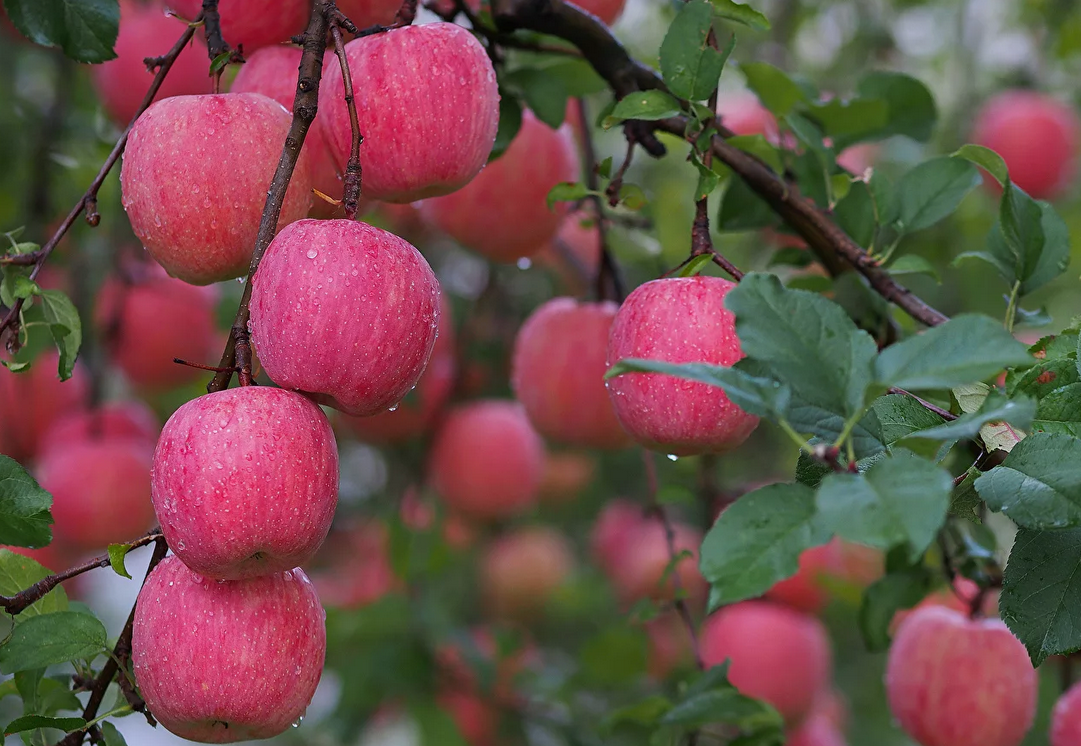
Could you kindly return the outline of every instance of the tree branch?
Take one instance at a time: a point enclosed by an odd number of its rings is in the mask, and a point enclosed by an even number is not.
[[[595,194],[589,198],[594,207],[596,224],[600,248],[600,259],[595,282],[595,290],[598,300],[610,299],[621,303],[624,298],[624,287],[619,270],[610,252],[607,239],[607,229],[602,199]],[[598,190],[597,165],[595,150],[592,139],[590,122],[585,100],[579,96],[577,100],[581,129],[581,144],[583,157],[585,161],[586,181],[587,187],[594,192]]]
[[[212,64],[211,74],[214,79],[213,91],[218,94],[220,87],[220,79],[227,63],[244,63],[244,58],[241,50],[233,50],[224,38],[222,34],[218,9],[219,0],[202,0],[202,16],[206,43],[209,58]],[[229,55],[223,62],[218,60],[224,55]],[[212,67],[217,62],[217,68]]]
[[[356,219],[361,191],[362,172],[359,156],[360,146],[363,142],[363,136],[360,129],[350,70],[344,47],[341,31],[337,23],[332,23],[330,29],[333,38],[336,55],[339,61],[343,79],[344,97],[349,115],[352,134],[350,154],[343,178],[344,185],[343,194],[343,202],[346,218],[351,221]]]

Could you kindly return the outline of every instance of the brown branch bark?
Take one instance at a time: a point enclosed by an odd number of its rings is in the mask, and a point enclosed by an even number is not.
[[[244,58],[241,50],[234,50],[223,37],[218,9],[219,0],[202,0],[202,15],[205,37],[209,59],[213,64],[220,56],[228,54],[227,63],[244,63]],[[219,93],[221,76],[225,68],[224,64],[211,71],[214,82],[213,89],[215,93]]]
[[[152,102],[176,59],[191,39],[195,31],[195,26],[187,26],[178,40],[165,56],[155,59],[158,70],[133,119],[128,125],[87,190],[61,223],[52,236],[39,250],[25,256],[33,256],[33,268],[29,278],[35,281],[45,262],[63,237],[82,213],[86,210],[88,224],[97,225],[95,208],[98,191],[123,152],[130,132],[137,118]],[[17,346],[18,335],[15,328],[23,305],[23,299],[18,299],[0,321],[0,341],[10,332],[6,345],[10,350]]]
[[[351,128],[351,148],[344,175],[343,203],[346,219],[356,220],[361,191],[362,171],[359,155],[363,137],[360,129],[351,75],[340,28],[335,22],[330,28],[343,79],[344,97],[349,115]]]
[[[302,36],[303,51],[293,108],[293,117],[276,171],[270,184],[249,269],[248,278],[225,349],[220,360],[219,369],[206,388],[209,393],[226,389],[238,364],[237,347],[248,344],[249,305],[252,289],[251,281],[268,246],[275,236],[284,198],[308,131],[318,111],[318,95],[330,15],[335,6],[333,0],[315,0],[308,28]],[[251,375],[249,358],[247,370],[240,374],[246,378]]]
[[[611,254],[608,243],[603,201],[599,196],[593,195],[589,198],[593,205],[600,248],[600,260],[595,281],[595,290],[598,300],[614,300],[620,304],[624,298],[624,287],[618,267]],[[591,133],[591,128],[585,100],[578,97],[578,111],[580,120],[582,156],[585,162],[586,184],[590,190],[596,192],[598,188],[597,165],[595,150]]]
[[[96,568],[109,566],[110,562],[108,553],[94,558],[62,572],[50,575],[12,596],[0,596],[0,607],[13,616],[18,614],[43,597],[61,583]],[[130,543],[130,548],[135,549],[157,541],[162,538],[161,528],[157,528]]]

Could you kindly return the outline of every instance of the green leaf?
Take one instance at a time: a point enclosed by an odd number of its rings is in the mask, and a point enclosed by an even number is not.
[[[100,725],[104,739],[104,746],[127,746],[126,742],[124,738],[110,721],[103,721]]]
[[[51,574],[50,570],[29,558],[6,549],[0,549],[0,594],[10,596],[18,593]],[[20,613],[15,619],[20,622],[34,616],[67,610],[68,604],[66,593],[61,586],[58,586]]]
[[[758,31],[768,31],[771,27],[769,20],[764,15],[742,3],[731,0],[712,0],[714,12],[719,18],[738,23]]]
[[[619,100],[613,109],[602,123],[603,129],[608,129],[625,120],[634,119],[653,121],[678,115],[681,111],[680,103],[670,95],[662,91],[656,90],[648,90],[631,94]]]
[[[903,135],[920,142],[927,141],[930,137],[937,119],[937,112],[933,96],[924,84],[918,80],[902,73],[875,71],[861,79],[857,87],[859,97],[865,99],[882,99],[889,107],[888,124],[880,130],[853,138],[839,138],[835,145],[839,150],[859,140],[879,140],[896,135]]]
[[[716,189],[720,182],[720,175],[711,168],[705,165],[693,150],[688,157],[698,172],[698,180],[696,185],[694,199],[696,202],[706,197]]]
[[[52,496],[40,487],[25,469],[11,458],[0,455],[0,544],[24,547],[40,547],[48,545],[53,537],[49,526],[54,522],[50,511]]]
[[[755,156],[767,164],[775,171],[779,173],[785,170],[781,154],[777,146],[771,143],[761,134],[739,135],[726,139],[729,144]]]
[[[952,495],[949,510],[950,515],[965,519],[976,524],[982,524],[982,520],[977,511],[982,502],[974,486],[974,482],[982,474],[977,468],[970,467],[960,485],[956,486]]]
[[[1039,401],[1033,423],[1033,430],[1040,432],[1062,433],[1076,437],[1081,436],[1081,383],[1070,383],[1054,389],[1043,396]]]
[[[963,198],[980,184],[982,180],[977,169],[969,161],[948,157],[939,157],[921,163],[905,174],[898,183],[896,195],[897,203],[897,213],[896,224],[899,231],[909,233],[925,229],[935,224],[955,211]]]
[[[779,225],[781,220],[771,207],[740,178],[729,178],[717,216],[717,229],[721,231],[736,231],[751,230]]]
[[[702,363],[670,363],[661,361],[627,358],[616,362],[605,374],[606,379],[631,373],[659,373],[722,388],[731,401],[748,413],[777,420],[785,416],[791,392],[787,387],[771,379],[755,377],[739,369]]]
[[[869,185],[861,182],[854,182],[850,187],[848,194],[837,203],[834,210],[834,217],[838,225],[859,245],[863,247],[869,247],[873,241],[878,221],[877,212]],[[811,252],[801,252],[807,254]]]
[[[868,651],[877,652],[886,650],[890,642],[890,627],[898,611],[913,607],[923,599],[931,588],[932,580],[930,573],[924,565],[917,564],[897,572],[891,572],[870,585],[863,594],[858,616],[859,627]]]
[[[37,44],[50,47],[60,47],[65,55],[79,62],[97,63],[116,58],[114,47],[118,34],[120,17],[118,0],[3,0],[4,6],[12,22],[23,35]]]
[[[765,702],[740,694],[735,687],[728,685],[727,687],[714,689],[697,694],[673,706],[661,719],[661,725],[677,725],[687,729],[692,729],[713,723],[723,723],[737,726],[742,730],[760,730],[767,729],[779,732],[783,729],[783,723],[778,712]]]
[[[1006,193],[1013,196],[1008,202],[1004,196],[1003,202],[1012,205],[1009,210],[1000,210],[1000,223],[989,238],[989,250],[997,253],[1000,257],[1013,256],[1013,281],[1021,281],[1020,295],[1024,296],[1054,279],[1066,270],[1070,256],[1070,242],[1068,228],[1051,205],[1043,202],[1036,202],[1016,188],[1008,188]],[[990,245],[1002,237],[1004,245]],[[1004,216],[1008,212],[1012,217],[1008,219]]]
[[[953,480],[946,470],[903,449],[895,449],[891,455],[878,461],[863,474],[834,473],[823,479],[815,501],[824,521],[844,539],[886,550],[903,543],[908,544],[910,558],[917,560],[934,540],[946,517]]]
[[[767,63],[744,63],[739,67],[746,79],[748,86],[758,97],[762,104],[776,116],[782,118],[789,114],[798,104],[807,102],[807,97],[803,89],[782,70]]]
[[[106,631],[101,622],[91,614],[72,611],[62,611],[33,617],[16,626],[7,642],[0,646],[0,672],[7,674],[75,660],[92,659],[105,650],[106,642]]]
[[[984,425],[993,422],[1005,422],[1023,430],[1030,429],[1036,410],[1035,400],[1024,397],[1011,400],[997,390],[990,393],[979,410],[962,416],[952,421],[939,426],[914,433],[912,437],[945,441],[975,438],[980,432]]]
[[[580,200],[587,196],[592,192],[582,183],[568,182],[561,182],[552,187],[547,196],[547,203],[549,210],[553,209],[554,205],[559,202],[572,202]]]
[[[1063,434],[1037,433],[1020,440],[1001,464],[982,475],[974,484],[980,496],[992,510],[1003,512],[1021,527],[1041,530],[1081,526],[1081,440]]]
[[[1039,666],[1049,655],[1065,655],[1081,650],[1081,626],[1076,621],[1081,618],[1081,529],[1038,531],[1023,528],[1018,531],[1005,569],[999,607],[1002,619],[1027,649],[1034,666]]]
[[[997,180],[1000,185],[1004,185],[1008,178],[1008,170],[1004,159],[993,150],[979,145],[971,144],[966,144],[953,153],[952,157],[965,159],[986,171]]]
[[[962,314],[941,325],[932,328],[888,347],[881,352],[875,365],[875,375],[880,384],[912,390],[922,390],[948,388],[984,379],[1008,367],[1025,367],[1035,362],[1024,345],[1016,340],[995,320],[979,314]]]
[[[4,736],[16,733],[43,728],[49,728],[67,732],[81,729],[86,726],[86,721],[80,717],[55,718],[38,715],[27,715],[18,718],[7,725],[4,729]]]
[[[122,577],[130,579],[132,577],[126,569],[125,564],[126,555],[131,549],[131,544],[110,544],[107,550],[110,564],[115,573]]]
[[[825,134],[832,137],[853,136],[869,133],[879,130],[888,124],[889,106],[886,101],[879,99],[863,99],[845,100],[838,98],[833,98],[828,101],[814,104],[808,107],[808,115],[818,123]]]
[[[655,726],[663,715],[672,707],[671,702],[665,697],[661,695],[651,695],[645,699],[630,705],[615,710],[607,716],[601,726],[602,731],[609,734],[620,725],[629,724],[640,726]]]
[[[524,68],[513,71],[502,78],[502,83],[517,89],[537,118],[553,129],[557,129],[564,122],[568,98],[567,90],[562,80],[549,74],[543,69]]]
[[[935,281],[940,283],[941,281],[937,272],[933,265],[923,257],[913,254],[908,254],[899,257],[890,264],[886,269],[892,275],[922,274],[932,277]]]
[[[497,134],[488,158],[488,162],[495,160],[503,154],[517,135],[521,127],[522,121],[522,108],[521,103],[517,97],[507,90],[500,88],[499,115]]]
[[[52,335],[60,353],[59,360],[59,373],[61,381],[70,379],[82,341],[82,327],[78,312],[71,300],[61,290],[44,290],[41,294],[45,319],[49,325]]]
[[[454,719],[448,711],[430,702],[412,704],[409,709],[409,714],[415,723],[420,733],[419,743],[426,744],[437,744],[441,746],[468,746],[468,742]]]
[[[711,584],[710,608],[760,596],[777,582],[796,574],[800,554],[808,548],[826,543],[831,534],[816,512],[814,491],[801,484],[776,484],[764,487],[745,495],[722,512],[704,539],[700,552],[700,568],[703,575]]]
[[[726,296],[726,307],[736,315],[736,328],[744,354],[766,365],[774,378],[790,387],[793,393],[803,401],[845,418],[856,416],[864,407],[866,393],[871,383],[872,365],[877,348],[871,336],[856,327],[842,308],[819,295],[805,291],[786,289],[774,274],[750,273]]]
[[[887,448],[906,438],[913,437],[925,431],[941,426],[945,421],[942,417],[929,410],[912,397],[901,394],[892,394],[877,398],[872,405],[881,426],[882,442]]]
[[[680,277],[693,277],[699,275],[704,269],[708,267],[711,262],[711,256],[708,254],[702,254],[695,257],[689,261],[677,272],[675,276]]]
[[[721,52],[708,44],[708,37],[712,27],[713,7],[708,0],[688,0],[680,9],[669,27],[660,48],[659,59],[663,78],[671,93],[680,98],[699,102],[709,97],[717,85],[725,60]]]
[[[644,192],[641,187],[635,184],[628,183],[624,183],[619,190],[619,201],[625,207],[633,211],[638,211],[648,203]]]
[[[606,629],[586,639],[579,651],[578,658],[582,675],[592,683],[609,686],[618,686],[646,671],[648,652],[648,642],[642,631],[624,626],[619,626]]]

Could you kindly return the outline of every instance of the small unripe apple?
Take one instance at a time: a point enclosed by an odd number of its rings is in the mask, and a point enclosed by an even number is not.
[[[344,45],[354,88],[357,113],[364,141],[360,149],[364,196],[386,202],[403,203],[446,194],[461,188],[482,170],[493,145],[498,125],[498,91],[494,70],[483,47],[468,30],[447,22],[400,28],[354,40]],[[339,170],[344,172],[351,145],[350,118],[344,101],[340,62],[331,61],[320,87],[319,106],[329,143]]]
[[[572,298],[562,297],[548,301],[537,309],[523,324],[516,338],[513,352],[511,384],[516,396],[522,403],[534,427],[545,437],[585,448],[619,448],[630,444],[631,440],[617,420],[604,383],[606,345],[618,305],[611,302],[579,302]]]
[[[171,275],[192,284],[202,285],[242,276],[247,273],[269,187],[290,128],[291,116],[280,104],[258,93],[232,93],[215,95],[179,96],[156,102],[141,115],[130,133],[121,170],[122,201],[133,229],[151,255]],[[311,205],[312,167],[309,153],[302,152],[289,186],[278,223],[279,228],[303,217]]]
[[[451,716],[461,735],[469,746],[495,746],[497,739],[499,713],[495,705],[484,700],[480,694],[447,686],[437,695],[436,700],[439,706]]]
[[[121,0],[120,7],[121,20],[114,50],[117,58],[90,67],[91,80],[104,108],[115,123],[124,127],[134,118],[156,73],[148,71],[144,58],[160,56],[173,45],[184,29],[184,25],[176,19],[166,16],[164,8],[158,1],[143,3],[133,0]],[[156,100],[182,95],[211,93],[212,87],[205,43],[198,36],[175,59],[156,96]]]
[[[554,504],[566,503],[574,500],[592,483],[597,471],[596,461],[588,455],[581,453],[566,451],[547,454],[543,479],[540,490],[540,498],[542,502]]]
[[[458,406],[450,410],[435,437],[429,454],[428,473],[437,492],[449,508],[471,518],[485,520],[505,518],[522,512],[536,502],[544,470],[545,450],[543,442],[530,424],[521,406],[515,402],[499,400],[481,400]]]
[[[151,527],[154,515],[150,499],[151,454],[145,442],[137,439],[102,437],[45,449],[36,471],[40,485],[53,496],[52,514],[55,521],[53,531],[58,545],[89,551],[102,551],[108,544],[134,540]]]
[[[1081,121],[1075,108],[1049,95],[1030,90],[1010,90],[998,94],[985,103],[976,115],[971,141],[996,151],[1005,160],[1012,182],[1036,199],[1054,199],[1062,195],[1071,185],[1076,174],[1078,154],[1081,149]],[[993,179],[985,177],[984,182],[988,188],[998,192],[999,186]]]
[[[276,101],[286,109],[292,112],[297,86],[298,72],[303,52],[299,47],[281,45],[264,47],[247,56],[245,63],[240,68],[230,88],[233,93],[251,92],[264,95]],[[324,127],[325,116],[317,116],[312,122],[305,139],[303,150],[309,154],[312,172],[312,187],[335,199],[342,199],[343,183],[327,143]],[[329,216],[333,211],[323,199],[313,198],[312,213],[321,216]],[[324,73],[329,66],[331,56],[329,49],[324,64]]]
[[[333,532],[319,555],[329,562],[326,568],[313,573],[311,577],[325,605],[348,609],[360,608],[375,602],[401,586],[401,582],[395,574],[390,559],[389,535],[385,525],[377,521],[364,521]]]
[[[628,603],[647,598],[662,601],[674,599],[677,588],[674,576],[679,579],[679,587],[693,603],[703,602],[708,591],[708,585],[698,569],[698,551],[703,539],[700,531],[680,523],[672,523],[674,552],[669,546],[666,528],[659,519],[649,519],[639,523],[631,529],[621,553],[611,569],[611,579],[621,599]],[[674,572],[669,572],[673,557],[684,552],[691,553],[678,561]]]
[[[344,416],[338,419],[360,440],[380,444],[399,444],[422,436],[432,428],[441,414],[454,388],[457,365],[453,319],[445,294],[441,296],[437,335],[429,360],[413,392],[406,395],[396,410],[389,410],[365,417]]]
[[[219,0],[222,37],[234,48],[243,46],[244,52],[250,53],[261,47],[288,42],[292,36],[305,32],[312,5],[310,0],[277,0],[270,9],[265,0]],[[167,0],[167,4],[190,21],[202,10],[202,0]]]
[[[236,579],[279,572],[302,564],[312,557],[329,531],[337,501],[339,472],[336,443],[328,420],[319,407],[300,395],[272,387],[248,386],[211,393],[185,403],[172,416],[163,428],[153,459],[153,506],[171,550],[191,569],[213,579]]]
[[[167,730],[185,739],[209,743],[223,743],[269,738],[282,733],[302,717],[313,696],[323,669],[326,643],[325,615],[311,582],[300,568],[243,580],[219,582],[203,578],[174,557],[167,557],[153,570],[142,587],[136,604],[132,642],[132,657],[136,681],[150,711]]]
[[[590,550],[593,561],[608,575],[612,575],[615,569],[622,561],[623,556],[627,551],[634,533],[645,521],[643,507],[631,501],[623,499],[609,501],[598,515],[590,534]]]
[[[578,181],[580,172],[576,148],[571,130],[566,124],[555,131],[527,110],[523,112],[521,128],[505,152],[490,164],[466,186],[449,196],[424,201],[420,210],[425,219],[465,246],[493,261],[509,263],[538,254],[555,235],[566,212],[561,203],[551,210],[547,204],[547,194],[557,183]]]
[[[575,563],[572,549],[564,536],[553,529],[541,527],[527,527],[501,536],[490,545],[481,560],[480,574],[483,592],[488,608],[496,617],[524,621],[537,617],[551,602],[552,596],[568,579],[573,572]]]
[[[132,384],[141,389],[155,391],[169,390],[204,376],[203,371],[173,362],[175,358],[197,363],[215,360],[222,344],[222,336],[216,329],[215,306],[219,295],[216,288],[200,288],[168,276],[158,267],[149,263],[142,277],[131,280],[111,277],[106,280],[98,295],[95,317],[112,359]]]
[[[932,606],[914,610],[901,624],[889,650],[885,679],[890,710],[907,734],[923,746],[1018,746],[1030,728],[1035,714],[1038,679],[1022,644],[999,619],[969,619],[966,615],[944,607]]]
[[[701,655],[708,666],[718,665],[730,658],[729,680],[745,695],[764,700],[775,707],[789,725],[797,725],[811,712],[820,694],[828,688],[832,665],[832,656],[826,630],[816,618],[784,607],[761,601],[748,601],[725,607],[708,618],[703,626],[700,637]]]
[[[36,359],[29,370],[17,373],[0,368],[0,453],[26,464],[37,455],[49,427],[62,415],[81,409],[89,388],[81,365],[76,364],[71,379],[62,382],[57,375],[58,353],[50,351]]]
[[[141,443],[152,453],[161,429],[158,419],[151,409],[144,403],[136,400],[107,403],[93,409],[77,410],[63,415],[54,422],[46,433],[44,449],[49,450],[68,447],[90,440],[128,439]]]
[[[609,367],[624,358],[637,358],[677,363],[698,362],[730,367],[743,357],[732,313],[725,308],[725,296],[736,285],[721,278],[698,276],[653,280],[637,287],[625,300],[613,322],[606,355]],[[691,382],[664,374],[634,373],[611,378],[606,384],[617,416],[625,431],[648,448],[679,456],[730,451],[743,443],[759,422],[730,401],[722,389],[702,383]]]
[[[1066,691],[1057,702],[1052,713],[1050,737],[1050,746],[1074,746],[1081,743],[1081,684],[1075,684]]]
[[[271,242],[253,279],[250,309],[252,339],[265,372],[278,386],[311,395],[315,400],[351,415],[370,415],[395,407],[418,382],[434,346],[440,312],[440,286],[426,261],[412,245],[392,234],[355,220],[305,220],[289,225]]]

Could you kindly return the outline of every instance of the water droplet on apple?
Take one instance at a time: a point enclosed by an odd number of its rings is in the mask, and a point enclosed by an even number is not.
[[[310,248],[305,255],[310,259],[314,259],[318,256],[318,251],[314,248]]]
[[[677,455],[673,454],[667,454],[667,457],[670,461],[675,462],[677,461],[679,457]]]

